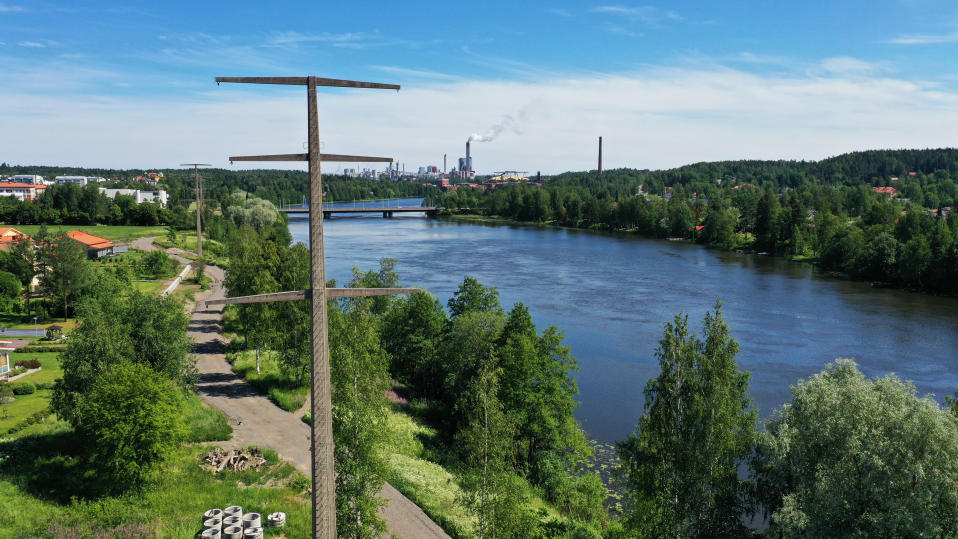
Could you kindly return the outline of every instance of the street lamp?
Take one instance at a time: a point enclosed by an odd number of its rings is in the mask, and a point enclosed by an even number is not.
[[[38,317],[37,316],[33,316],[33,318],[35,326],[35,337],[40,335],[39,334],[38,332],[37,321]]]

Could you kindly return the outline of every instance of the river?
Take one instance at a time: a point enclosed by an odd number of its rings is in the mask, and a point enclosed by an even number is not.
[[[725,252],[696,245],[580,231],[526,226],[471,224],[407,214],[384,220],[379,214],[354,215],[325,220],[327,275],[342,285],[350,279],[350,268],[375,269],[381,257],[396,258],[402,285],[423,286],[445,303],[467,274],[499,290],[502,303],[507,310],[517,301],[526,303],[540,331],[552,323],[565,331],[565,341],[578,361],[579,406],[575,414],[590,437],[606,443],[621,439],[633,431],[642,411],[644,384],[658,372],[654,353],[666,322],[684,310],[694,331],[700,334],[703,315],[721,297],[724,317],[740,347],[739,365],[751,373],[750,395],[763,418],[790,399],[789,386],[821,370],[826,363],[838,357],[853,357],[869,377],[893,373],[916,384],[920,394],[933,393],[940,402],[958,386],[958,300],[876,288],[864,284],[823,277],[810,266],[772,257]],[[290,229],[295,241],[308,242],[307,220],[291,219]],[[419,198],[354,205],[419,206]]]

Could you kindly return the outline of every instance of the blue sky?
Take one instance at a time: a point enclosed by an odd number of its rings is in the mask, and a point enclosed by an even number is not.
[[[471,133],[497,136],[473,147],[478,172],[510,168],[548,172],[594,168],[596,136],[604,135],[606,167],[663,168],[704,160],[751,158],[817,159],[853,150],[874,148],[955,146],[958,105],[958,3],[920,0],[817,2],[671,2],[667,3],[493,2],[476,3],[374,2],[325,3],[203,2],[63,2],[0,0],[0,160],[11,163],[128,167],[164,167],[197,160],[224,165],[229,154],[299,151],[306,136],[302,88],[215,86],[215,75],[313,75],[401,83],[402,92],[326,90],[321,97],[320,119],[325,151],[393,155],[409,168],[441,163],[444,152],[454,162]]]

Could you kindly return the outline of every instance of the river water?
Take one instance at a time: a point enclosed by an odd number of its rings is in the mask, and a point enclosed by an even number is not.
[[[496,289],[507,311],[517,300],[526,303],[540,331],[551,323],[565,331],[565,341],[578,361],[579,407],[575,414],[590,437],[608,443],[632,433],[643,408],[643,390],[648,379],[658,374],[654,353],[666,322],[682,311],[688,313],[693,331],[700,333],[703,315],[721,297],[725,319],[740,346],[739,365],[751,373],[750,395],[763,418],[790,398],[789,386],[821,370],[827,362],[840,357],[854,358],[869,377],[893,373],[916,384],[920,394],[933,393],[939,401],[954,393],[958,382],[958,300],[891,290],[874,289],[865,284],[822,277],[811,266],[771,257],[730,253],[694,245],[616,235],[528,226],[467,224],[406,213],[386,220],[379,214],[337,216],[325,222],[327,275],[341,286],[350,279],[350,268],[375,269],[383,256],[397,259],[402,285],[423,286],[445,303],[467,274]],[[307,219],[291,219],[290,229],[295,241],[308,242]],[[419,206],[419,198],[354,205]]]

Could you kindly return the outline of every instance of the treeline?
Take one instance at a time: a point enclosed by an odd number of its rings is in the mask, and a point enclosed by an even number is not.
[[[751,519],[768,524],[762,535],[770,537],[955,537],[958,531],[958,408],[952,398],[944,409],[931,397],[917,397],[915,386],[892,375],[868,380],[851,360],[836,360],[821,372],[792,386],[792,399],[767,420],[762,431],[756,431],[757,416],[747,395],[749,373],[740,371],[735,358],[739,348],[717,308],[705,317],[702,338],[690,333],[686,315],[668,323],[656,353],[661,373],[645,387],[645,409],[634,434],[617,445],[626,497],[625,527],[633,537],[750,537],[758,532],[746,524]]]
[[[666,171],[613,170],[602,173],[566,173],[549,179],[542,187],[516,186],[486,191],[465,188],[440,194],[433,202],[454,211],[465,208],[517,220],[576,227],[632,232],[659,238],[680,238],[726,249],[748,249],[813,261],[826,271],[842,272],[854,278],[931,293],[958,294],[958,189],[958,150],[904,150],[854,153],[818,162],[758,161],[700,163]],[[873,187],[894,187],[894,196],[873,191]]]
[[[526,307],[519,302],[507,312],[499,303],[498,292],[466,277],[445,308],[426,291],[404,299],[390,297],[356,298],[328,302],[337,476],[337,523],[374,530],[382,529],[375,496],[384,480],[384,467],[375,448],[382,443],[390,379],[400,382],[398,391],[426,407],[442,441],[435,449],[435,459],[456,473],[467,496],[460,502],[477,516],[479,536],[549,535],[542,526],[566,526],[558,522],[544,523],[528,503],[534,491],[541,493],[582,529],[597,534],[609,524],[605,508],[606,490],[597,474],[586,473],[583,466],[593,453],[573,416],[577,387],[572,376],[577,366],[557,327],[538,331]],[[268,232],[259,234],[247,227],[230,241],[230,262],[225,283],[230,296],[309,288],[308,250],[301,244],[292,246]],[[237,305],[237,316],[248,345],[276,351],[283,369],[294,384],[309,385],[310,350],[308,302]],[[394,260],[384,259],[378,271],[354,272],[350,287],[392,287],[400,284]]]
[[[254,169],[237,171],[219,168],[205,168],[200,170],[204,186],[204,197],[219,204],[237,190],[248,192],[276,204],[302,204],[304,197],[308,198],[308,175],[305,171]],[[3,162],[0,166],[0,175],[7,176],[18,174],[38,174],[49,180],[61,175],[77,175],[102,177],[112,180],[99,186],[106,187],[145,189],[165,189],[169,194],[171,207],[186,206],[195,199],[195,184],[193,169],[149,169],[149,171],[163,173],[165,177],[161,179],[158,187],[151,187],[142,182],[136,181],[136,177],[147,172],[142,169],[112,169],[9,165]],[[380,181],[327,174],[323,177],[326,202],[337,202],[404,197],[422,197],[433,188],[416,181],[408,182]]]

